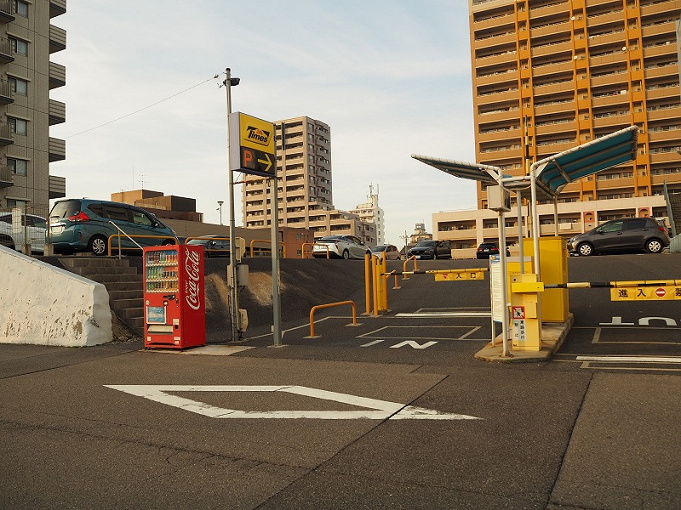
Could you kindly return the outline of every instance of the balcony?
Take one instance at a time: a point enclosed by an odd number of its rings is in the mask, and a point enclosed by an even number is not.
[[[11,4],[11,0],[0,0],[0,24],[6,24],[11,22],[15,20],[15,16],[12,13]]]
[[[10,40],[2,38],[4,39],[0,39],[0,64],[7,64],[14,61],[14,58],[11,49]]]
[[[4,146],[9,145],[14,143],[11,127],[8,123],[4,122],[0,122],[0,146]]]
[[[66,142],[65,140],[52,137],[49,137],[48,149],[49,155],[49,162],[62,161],[66,159]]]
[[[9,187],[13,186],[13,177],[12,168],[7,165],[0,165],[0,188]]]
[[[67,0],[50,0],[49,3],[50,9],[49,13],[51,19],[62,14],[66,13],[66,8]]]
[[[50,54],[66,49],[66,30],[56,26],[50,24],[49,31],[49,44]]]
[[[56,88],[61,87],[66,85],[66,67],[62,65],[51,62],[49,64],[49,90]]]
[[[49,99],[49,124],[50,126],[61,123],[64,123],[66,119],[66,104],[62,102],[53,99]]]
[[[66,178],[50,175],[49,176],[49,199],[53,199],[64,198],[66,195]]]
[[[0,81],[0,104],[5,105],[10,104],[14,102],[12,95],[11,87],[9,82],[4,81]]]

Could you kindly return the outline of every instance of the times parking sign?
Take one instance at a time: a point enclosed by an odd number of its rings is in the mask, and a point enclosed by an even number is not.
[[[275,144],[275,124],[238,112],[230,113],[230,153],[231,171],[239,171],[250,174],[266,177],[273,177],[276,173]]]

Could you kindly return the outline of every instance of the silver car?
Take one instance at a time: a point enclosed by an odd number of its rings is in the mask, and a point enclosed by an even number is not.
[[[364,259],[366,254],[371,254],[370,249],[358,237],[350,235],[332,235],[325,236],[314,242],[312,253],[315,258],[327,257],[327,247],[329,256],[332,258],[357,259]]]
[[[21,250],[24,243],[24,232],[26,233],[27,241],[31,246],[33,252],[43,253],[43,249],[45,244],[46,220],[39,216],[28,214],[21,214],[21,226],[17,225],[13,225],[13,213],[0,213],[0,244],[4,245],[12,249]]]

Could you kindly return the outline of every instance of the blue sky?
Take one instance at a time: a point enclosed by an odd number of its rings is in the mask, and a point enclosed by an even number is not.
[[[430,232],[433,211],[475,209],[475,184],[449,176],[410,158],[413,153],[466,161],[475,161],[467,2],[442,0],[362,1],[337,0],[277,1],[196,0],[188,3],[164,0],[69,0],[67,13],[51,21],[67,31],[67,49],[51,56],[53,61],[67,66],[67,87],[53,90],[50,97],[67,103],[67,123],[53,127],[50,135],[67,139],[67,160],[51,165],[51,173],[67,178],[67,196],[107,198],[117,191],[144,188],[196,199],[206,222],[219,223],[217,200],[224,200],[223,223],[228,222],[227,130],[225,89],[217,87],[227,66],[242,82],[232,89],[232,109],[271,121],[306,115],[330,125],[334,206],[345,211],[365,201],[371,184],[380,187],[379,205],[385,210],[387,241],[400,246],[405,229],[410,234],[416,222],[424,221]],[[237,225],[241,224],[240,190],[235,196]]]

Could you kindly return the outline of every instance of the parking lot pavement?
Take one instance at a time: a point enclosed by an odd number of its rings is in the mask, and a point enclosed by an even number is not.
[[[256,347],[231,356],[195,355],[122,349],[116,356],[110,351],[1,346],[0,419],[3,435],[0,457],[0,507],[65,508],[76,505],[103,508],[160,508],[187,506],[206,508],[297,508],[398,507],[545,508],[560,505],[595,508],[627,508],[628,501],[669,509],[681,495],[676,480],[679,471],[681,414],[673,395],[679,395],[681,378],[644,374],[596,373],[556,362],[509,367],[469,360],[468,342],[452,342],[428,359],[440,358],[438,364],[416,362],[428,350],[385,349],[374,351],[373,358],[346,359],[369,348],[338,344],[326,350],[342,354],[321,357],[321,346],[293,345],[284,348]],[[18,377],[12,363],[25,367],[30,359],[52,356],[60,362],[41,361]],[[90,351],[88,359],[63,360]]]

